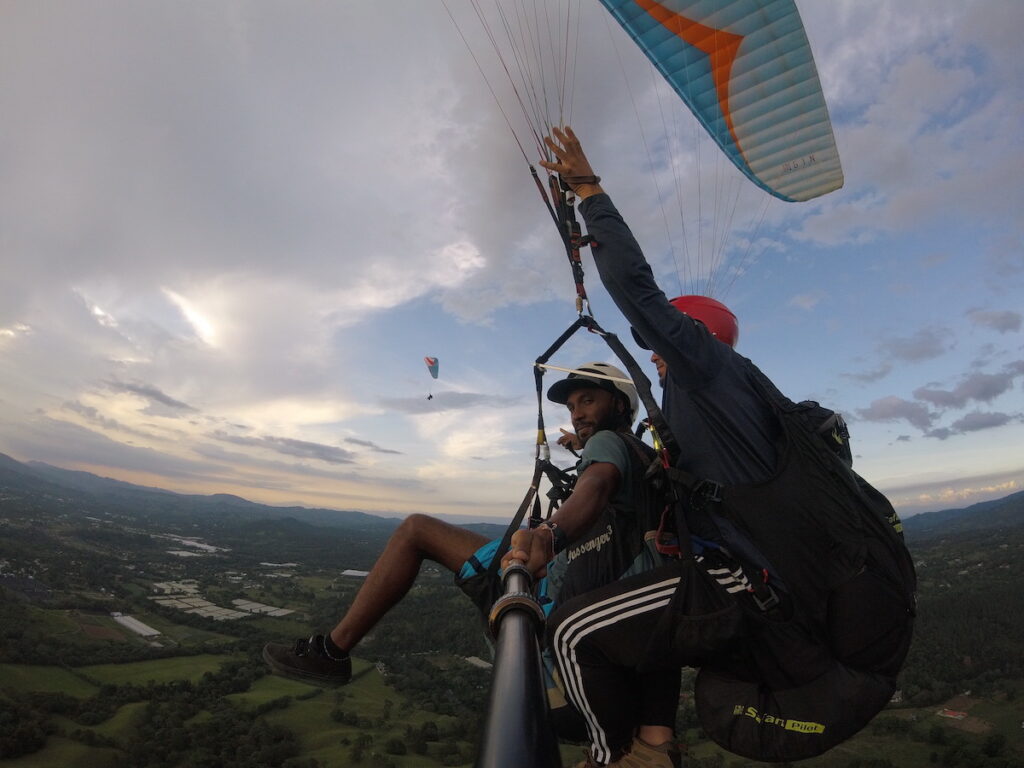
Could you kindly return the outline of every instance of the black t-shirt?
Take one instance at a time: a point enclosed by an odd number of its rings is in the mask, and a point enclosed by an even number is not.
[[[637,560],[644,549],[644,533],[657,523],[643,476],[646,466],[645,459],[653,458],[653,451],[629,436],[605,430],[596,433],[587,441],[577,468],[581,475],[592,463],[605,462],[613,464],[620,472],[620,483],[616,494],[587,531],[570,543],[549,568],[550,591],[559,605],[575,596],[609,584],[638,569]]]

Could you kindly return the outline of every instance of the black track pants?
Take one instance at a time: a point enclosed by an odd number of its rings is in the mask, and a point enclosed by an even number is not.
[[[553,651],[569,698],[586,720],[593,758],[600,764],[606,764],[631,743],[636,728],[641,725],[674,726],[680,688],[680,668],[665,660],[660,668],[656,649],[665,645],[655,637],[655,629],[681,578],[677,566],[668,566],[649,571],[573,598],[557,608],[548,621],[548,640]]]

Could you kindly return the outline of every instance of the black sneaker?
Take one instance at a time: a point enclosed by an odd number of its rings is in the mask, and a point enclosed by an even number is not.
[[[342,661],[329,657],[324,648],[322,635],[315,635],[309,638],[297,639],[293,646],[277,643],[269,643],[264,646],[262,654],[263,658],[273,671],[285,676],[324,685],[341,685],[349,682],[352,676],[351,659],[347,655]]]

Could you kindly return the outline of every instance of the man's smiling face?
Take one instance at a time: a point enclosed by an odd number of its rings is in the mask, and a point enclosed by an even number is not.
[[[570,393],[566,402],[574,429],[583,444],[598,431],[605,429],[615,429],[617,415],[623,408],[617,397],[608,391],[595,387],[582,387]]]

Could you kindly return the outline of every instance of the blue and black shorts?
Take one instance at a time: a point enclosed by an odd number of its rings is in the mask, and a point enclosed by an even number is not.
[[[494,602],[502,595],[501,569],[489,573],[489,569],[495,557],[499,557],[497,550],[501,543],[499,538],[486,543],[467,559],[460,570],[455,576],[455,584],[474,602],[486,622]],[[537,583],[536,595],[546,615],[550,614],[554,604],[547,594],[548,579],[544,578]]]

